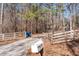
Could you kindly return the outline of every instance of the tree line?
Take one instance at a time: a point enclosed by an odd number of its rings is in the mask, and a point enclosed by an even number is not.
[[[2,4],[0,4],[0,20],[2,20],[2,23],[0,25],[0,33],[16,32],[28,31],[34,33],[50,32],[60,32],[65,30],[66,31],[73,29],[78,29],[79,25],[79,19],[78,21],[79,17],[79,14],[78,16],[79,12],[79,4],[75,3],[63,3],[65,4],[59,3],[4,3],[3,6],[3,11],[1,11],[2,9]],[[2,17],[1,15],[2,13]]]

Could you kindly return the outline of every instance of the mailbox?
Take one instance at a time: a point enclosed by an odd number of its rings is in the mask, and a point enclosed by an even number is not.
[[[31,49],[32,53],[39,53],[43,48],[43,42],[41,38],[38,40],[38,41],[31,45]]]
[[[29,32],[25,32],[25,37],[28,38],[26,37],[31,37],[31,34],[33,33]]]

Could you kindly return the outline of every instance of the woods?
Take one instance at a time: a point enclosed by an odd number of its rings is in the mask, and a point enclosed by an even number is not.
[[[33,4],[29,3],[23,3],[25,4],[19,3],[3,3],[5,4],[0,4],[0,12],[1,10],[0,14],[1,18],[0,16],[0,33],[4,33],[17,32],[28,31],[34,33],[50,32],[52,32],[53,30],[54,33],[64,31],[68,31],[72,29],[78,29],[79,25],[79,21],[78,18],[79,10],[78,12],[79,8],[79,4],[69,3],[62,4],[60,3],[57,4],[53,3],[49,4],[51,3],[42,3],[36,4],[38,3],[31,3]]]

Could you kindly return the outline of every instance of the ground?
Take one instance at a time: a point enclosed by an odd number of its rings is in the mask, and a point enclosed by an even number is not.
[[[69,42],[65,43],[67,42],[55,44],[51,45],[49,40],[45,40],[44,43],[44,51],[43,56],[70,56],[75,55],[75,56],[79,55],[79,47],[78,44],[79,46],[79,41],[73,41]],[[40,54],[30,53],[29,52],[29,56],[40,56]]]
[[[43,55],[46,56],[73,56],[71,55],[79,56],[79,40],[74,40],[70,42],[59,43],[55,44],[50,44],[50,41],[47,39],[45,39],[44,42],[44,51]],[[0,41],[0,45],[4,45],[9,44],[18,40],[20,40],[22,39],[18,39],[16,40],[9,40],[5,41],[5,40]],[[40,56],[40,54],[35,54],[31,52],[31,48],[30,50],[29,48],[28,53],[27,55],[30,56]]]
[[[9,39],[5,40],[7,39],[3,40],[0,40],[0,46],[8,44],[15,42],[19,40],[22,40],[22,38],[18,39],[13,39],[7,40]]]

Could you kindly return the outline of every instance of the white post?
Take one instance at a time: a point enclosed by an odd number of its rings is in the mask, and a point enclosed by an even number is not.
[[[14,33],[14,38],[12,39],[16,39],[16,33]]]
[[[2,38],[4,41],[4,34],[2,34]]]

